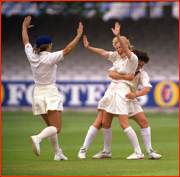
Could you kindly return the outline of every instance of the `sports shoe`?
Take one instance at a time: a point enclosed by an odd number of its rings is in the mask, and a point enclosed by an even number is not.
[[[30,141],[32,145],[33,151],[38,157],[40,154],[40,148],[41,140],[39,139],[38,138],[36,135],[34,136],[30,136],[29,141],[30,139]]]
[[[60,149],[60,154],[55,154],[54,160],[56,161],[60,161],[63,160],[67,161],[69,159],[67,157],[63,155],[62,149]]]
[[[156,151],[153,151],[152,148],[150,153],[147,153],[148,160],[149,159],[159,159],[163,156],[161,155],[156,153]]]
[[[111,158],[112,156],[111,152],[107,152],[101,151],[100,152],[93,156],[92,157],[92,158],[97,159],[107,158]]]
[[[87,157],[85,155],[86,151],[85,147],[81,147],[78,154],[78,158],[81,159],[85,159]]]
[[[125,159],[132,160],[144,159],[144,154],[142,153],[135,152],[128,157]]]

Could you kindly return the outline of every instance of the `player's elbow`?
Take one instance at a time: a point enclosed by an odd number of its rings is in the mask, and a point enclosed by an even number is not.
[[[116,72],[111,70],[109,73],[109,77],[113,79],[118,79],[117,74]]]
[[[109,77],[112,78],[112,74],[113,73],[109,72]]]
[[[63,57],[69,54],[70,52],[71,54],[72,49],[70,48],[65,48],[63,51]]]
[[[29,44],[29,41],[25,39],[23,39],[23,41],[24,47],[28,42]]]

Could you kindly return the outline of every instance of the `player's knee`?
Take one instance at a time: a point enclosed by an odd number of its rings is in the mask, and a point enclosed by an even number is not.
[[[148,122],[148,121],[145,117],[142,121],[141,119],[140,126],[141,128],[145,128],[149,127]]]
[[[149,124],[148,126],[148,120],[146,119],[144,119],[144,123],[148,128]]]
[[[112,125],[108,122],[104,122],[103,120],[102,125],[104,129],[109,129],[111,126]]]
[[[59,129],[57,129],[57,133],[60,133],[61,130]]]
[[[122,128],[124,130],[130,126],[128,122],[120,121],[120,125]]]
[[[56,126],[57,132],[58,133],[60,133],[61,129],[61,127],[60,126]]]
[[[102,122],[96,122],[93,124],[93,128],[94,127],[99,130],[102,128]]]

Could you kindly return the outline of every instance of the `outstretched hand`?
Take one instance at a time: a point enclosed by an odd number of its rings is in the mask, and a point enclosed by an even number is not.
[[[31,16],[27,16],[27,18],[26,16],[23,22],[22,27],[27,29],[28,28],[34,27],[34,25],[30,25],[31,20]]]
[[[89,47],[89,43],[86,36],[84,34],[83,39],[83,40],[85,48],[88,48]]]
[[[83,27],[82,22],[79,22],[79,26],[77,30],[77,36],[80,37],[82,36],[83,31]]]
[[[111,28],[113,33],[115,36],[119,36],[120,32],[120,27],[121,27],[117,21],[115,24],[115,28],[113,28],[115,29]]]

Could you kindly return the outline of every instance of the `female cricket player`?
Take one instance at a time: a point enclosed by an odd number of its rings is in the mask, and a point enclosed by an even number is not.
[[[56,77],[57,63],[63,60],[65,56],[69,54],[74,49],[82,35],[83,31],[83,26],[81,21],[77,30],[77,34],[73,41],[72,41],[62,50],[54,52],[51,52],[53,42],[49,36],[41,36],[36,40],[34,48],[32,46],[29,42],[29,39],[27,29],[32,27],[35,25],[30,25],[31,20],[31,16],[27,16],[24,20],[22,26],[22,35],[23,43],[25,47],[25,52],[29,61],[34,79],[35,83],[35,87],[33,97],[33,103],[32,107],[34,115],[41,115],[47,125],[47,127],[41,131],[38,135],[30,136],[30,140],[34,152],[38,157],[40,154],[40,144],[45,138],[49,138],[49,140],[54,150],[55,154],[54,160],[58,161],[63,160],[68,160],[68,158],[64,156],[62,150],[59,148],[57,134],[61,131],[62,123],[62,112],[63,110],[62,99],[55,83],[56,81]]]

